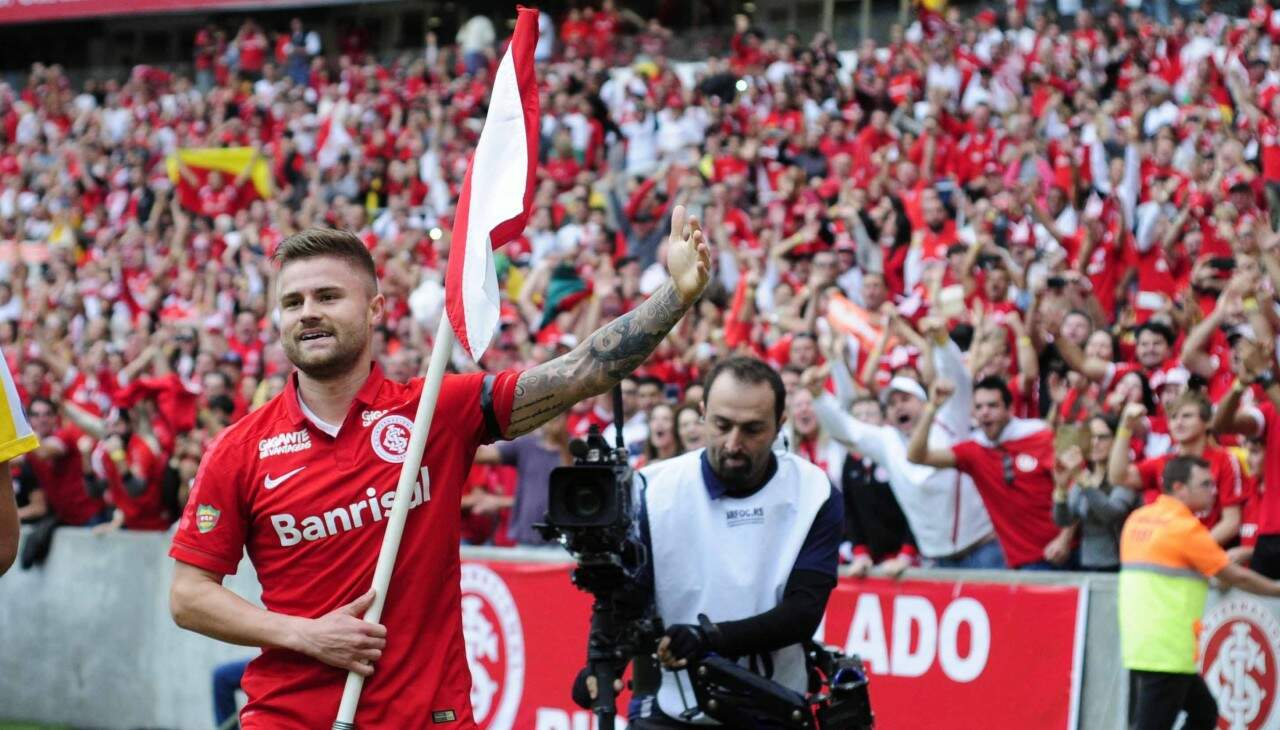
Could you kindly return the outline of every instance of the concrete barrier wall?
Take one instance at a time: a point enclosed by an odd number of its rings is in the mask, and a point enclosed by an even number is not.
[[[172,571],[167,535],[134,533],[94,536],[85,530],[59,529],[47,564],[31,572],[15,568],[0,580],[0,718],[105,728],[208,728],[212,726],[211,671],[220,662],[253,656],[254,649],[226,645],[176,628],[168,613],[167,590]],[[1053,575],[1000,572],[933,571],[912,573],[918,579],[1087,585],[1090,596],[1080,727],[1084,730],[1123,730],[1128,681],[1119,663],[1114,576],[1090,574]],[[463,557],[488,560],[563,561],[565,556],[556,549],[510,551],[464,548]],[[247,560],[227,586],[256,603],[260,591]]]

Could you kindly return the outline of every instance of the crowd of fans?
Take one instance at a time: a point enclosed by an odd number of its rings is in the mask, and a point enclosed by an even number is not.
[[[789,388],[784,447],[813,460],[845,494],[849,512],[846,557],[858,574],[964,557],[935,546],[945,532],[960,553],[995,543],[1008,566],[1115,568],[1117,532],[1129,510],[1158,493],[1162,463],[1173,454],[1203,455],[1218,481],[1218,506],[1202,519],[1243,560],[1259,534],[1280,534],[1280,506],[1267,506],[1264,474],[1280,471],[1266,384],[1271,375],[1280,257],[1280,12],[1257,0],[1245,17],[1179,3],[1167,23],[1121,4],[1098,18],[1085,8],[1060,22],[1040,3],[1018,2],[968,18],[920,7],[911,25],[842,53],[830,38],[774,37],[738,16],[725,56],[679,65],[664,56],[671,32],[604,2],[540,20],[541,154],[534,213],[523,238],[501,251],[502,330],[479,367],[524,368],[557,355],[644,298],[661,280],[670,209],[684,203],[701,219],[718,264],[712,288],[650,360],[623,384],[624,436],[639,466],[701,446],[699,375],[728,353],[754,353],[780,369]],[[165,530],[176,517],[205,447],[220,430],[281,391],[289,370],[273,320],[271,253],[286,235],[316,225],[355,230],[373,251],[388,304],[376,354],[390,378],[420,376],[439,314],[454,201],[479,130],[506,26],[478,16],[464,24],[453,44],[430,33],[420,51],[380,61],[357,32],[331,51],[297,21],[271,35],[249,20],[233,34],[211,26],[195,38],[194,75],[140,66],[126,79],[88,79],[77,89],[58,65],[35,65],[21,88],[0,87],[0,330],[0,336],[42,448],[16,465],[23,519],[40,524]],[[548,471],[568,460],[568,439],[613,422],[605,396],[516,441],[480,450],[463,507],[468,542],[537,545]],[[951,480],[954,505],[938,513],[928,493],[888,486],[910,466],[872,458],[831,428],[825,407],[901,435],[901,459],[933,457],[906,445],[953,393],[966,399],[950,462],[973,483]],[[178,148],[251,147],[272,178],[268,196],[242,176],[166,166]],[[1055,429],[1049,452],[1020,451],[1018,436],[1043,418]],[[997,454],[986,477],[973,446]],[[955,542],[962,514],[975,541]]]

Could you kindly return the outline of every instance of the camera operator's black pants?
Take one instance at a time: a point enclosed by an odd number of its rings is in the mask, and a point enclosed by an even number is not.
[[[1200,674],[1182,674],[1131,670],[1135,680],[1136,698],[1136,715],[1134,730],[1171,730],[1180,711],[1186,710],[1188,716],[1182,730],[1211,730],[1216,727],[1218,712],[1217,704]]]

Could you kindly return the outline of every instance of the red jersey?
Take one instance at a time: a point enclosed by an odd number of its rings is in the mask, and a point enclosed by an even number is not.
[[[403,385],[387,379],[376,363],[335,437],[318,428],[302,411],[294,375],[281,394],[222,433],[204,458],[169,553],[177,560],[220,574],[233,574],[246,548],[262,586],[262,601],[267,610],[295,616],[319,617],[362,596],[370,585],[423,384],[421,377]],[[471,684],[460,613],[460,545],[461,492],[478,446],[496,439],[509,421],[518,373],[446,375],[441,388],[434,420],[413,497],[382,618],[390,639],[373,675],[365,682],[357,723],[370,728],[423,727],[433,713],[452,713],[457,719],[449,728],[476,728],[469,699]],[[250,700],[240,718],[245,729],[319,728],[331,724],[339,704],[347,672],[285,649],[267,649],[248,666],[242,684]]]
[[[1248,547],[1256,545],[1258,534],[1258,521],[1263,493],[1261,474],[1255,474],[1244,478],[1245,501],[1242,506],[1241,522],[1239,536],[1241,546]]]
[[[242,71],[254,73],[261,72],[265,64],[268,46],[267,38],[260,33],[252,32],[244,35],[238,42],[240,54],[239,59],[239,65]]]
[[[1255,412],[1260,415],[1259,426],[1265,440],[1266,456],[1263,463],[1261,496],[1257,521],[1257,535],[1280,534],[1280,475],[1280,423],[1277,411],[1273,404],[1264,399]]]
[[[32,452],[25,457],[35,477],[36,485],[43,493],[50,510],[63,522],[72,526],[82,526],[103,512],[107,506],[101,499],[90,495],[86,490],[80,453],[77,449],[78,430],[68,426],[62,428],[42,440],[45,446],[56,442],[63,447],[64,453],[59,456],[44,458]]]
[[[1206,527],[1211,528],[1219,521],[1224,507],[1241,505],[1247,499],[1243,486],[1243,478],[1239,460],[1227,450],[1206,445],[1201,457],[1209,463],[1211,473],[1217,487],[1217,498],[1213,508],[1196,515]],[[1162,493],[1162,481],[1164,466],[1177,455],[1170,452],[1163,455],[1140,462],[1137,467],[1142,483],[1142,495],[1145,503],[1150,504]]]
[[[91,457],[94,470],[107,484],[107,494],[116,507],[123,513],[123,526],[129,530],[167,530],[171,522],[170,515],[163,503],[162,482],[168,459],[163,446],[153,445],[137,434],[133,434],[125,447],[127,467],[144,482],[140,493],[132,495],[125,483],[123,474],[107,452],[104,444],[100,442]]]
[[[1031,419],[1012,419],[1005,428],[998,443],[992,443],[980,431],[973,440],[958,443],[953,448],[957,471],[971,475],[990,516],[1009,566],[1015,568],[1043,560],[1044,547],[1061,532],[1052,519],[1053,464],[1054,460],[1053,433],[1043,421]]]
[[[210,185],[203,185],[198,192],[198,196],[200,208],[199,213],[204,216],[212,218],[224,214],[232,214],[236,212],[237,206],[237,190],[235,186],[227,184],[216,190]]]

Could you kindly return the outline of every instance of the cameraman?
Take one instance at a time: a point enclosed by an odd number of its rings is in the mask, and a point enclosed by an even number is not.
[[[813,638],[835,584],[844,504],[822,470],[796,456],[771,450],[783,421],[785,391],[779,374],[759,359],[735,356],[717,364],[706,377],[703,406],[708,446],[643,469],[637,476],[639,531],[652,559],[644,580],[666,631],[656,650],[663,669],[657,690],[637,686],[628,725],[635,730],[658,730],[716,723],[698,712],[686,665],[711,653],[737,660],[742,665],[803,695],[808,687],[805,653],[800,643]],[[594,698],[594,677],[581,684],[574,697],[585,706],[582,687]]]

